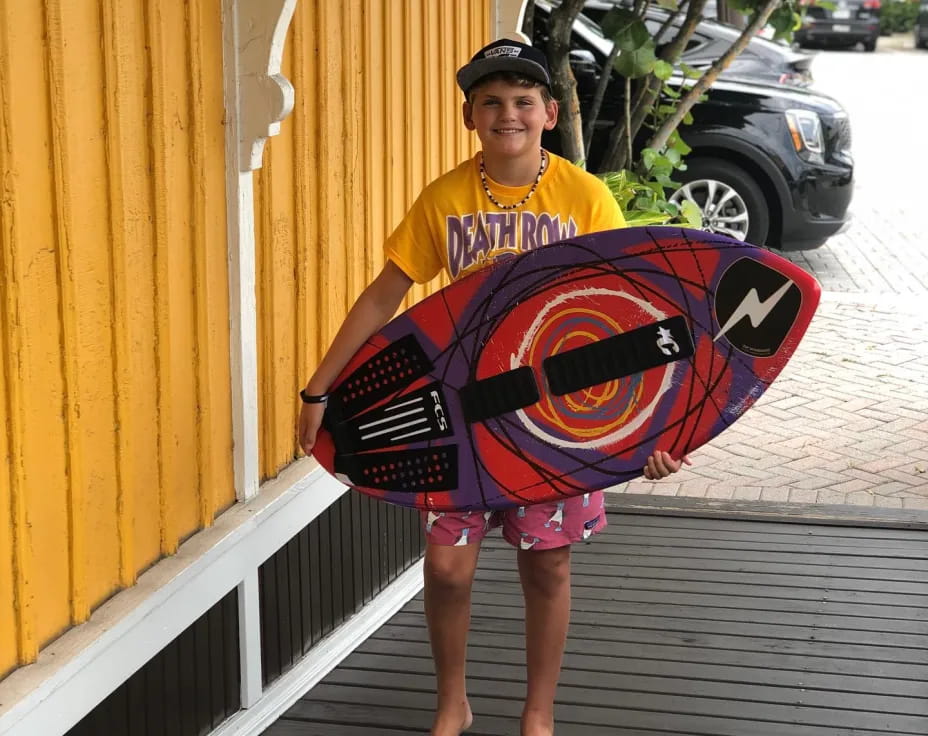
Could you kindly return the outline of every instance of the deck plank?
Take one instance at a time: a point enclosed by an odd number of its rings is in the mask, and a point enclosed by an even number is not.
[[[609,512],[610,526],[593,544],[575,547],[573,566],[573,613],[557,704],[558,735],[723,736],[928,736],[928,535],[923,530]],[[349,736],[424,733],[431,722],[435,683],[419,594],[266,731],[269,736]],[[486,541],[474,587],[468,670],[471,702],[477,717],[469,733],[490,736],[517,733],[524,683],[522,604],[512,550],[497,538]]]

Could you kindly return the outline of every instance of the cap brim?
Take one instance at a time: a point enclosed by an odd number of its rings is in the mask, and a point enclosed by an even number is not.
[[[481,59],[471,62],[460,69],[456,74],[459,87],[466,93],[477,81],[486,76],[498,72],[514,72],[535,80],[550,87],[550,79],[545,69],[539,64],[533,61],[509,56]]]

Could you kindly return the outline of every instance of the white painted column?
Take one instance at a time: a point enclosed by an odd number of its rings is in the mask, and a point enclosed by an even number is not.
[[[261,699],[263,687],[262,678],[258,568],[252,568],[237,588],[238,600],[241,685],[241,706],[246,709],[251,707]]]
[[[297,0],[224,0],[222,8],[224,81],[226,120],[226,167],[230,313],[230,345],[235,487],[238,501],[247,501],[257,494],[259,485],[256,297],[255,292],[255,249],[253,171],[260,167],[265,140],[280,131],[280,123],[293,109],[293,87],[280,73],[285,38]]]
[[[280,121],[293,110],[294,92],[291,83],[280,74],[284,45],[297,0],[224,0],[222,8],[224,88],[226,119],[226,158],[228,269],[230,306],[230,354],[234,473],[237,500],[243,503],[257,496],[259,488],[259,449],[257,347],[256,257],[253,171],[261,166],[265,139],[280,132]],[[242,707],[248,710],[262,698],[262,677],[258,569],[252,566],[237,587]]]

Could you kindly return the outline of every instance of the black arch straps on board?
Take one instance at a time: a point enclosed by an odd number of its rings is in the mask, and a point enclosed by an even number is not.
[[[684,317],[678,315],[568,351],[546,358],[543,362],[543,368],[551,393],[559,396],[691,357],[695,351],[691,333]]]

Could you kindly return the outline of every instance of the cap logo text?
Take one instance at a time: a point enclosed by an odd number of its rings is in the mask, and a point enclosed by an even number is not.
[[[521,52],[521,48],[514,46],[501,46],[489,50],[485,52],[485,58],[490,58],[500,56],[520,56]]]

